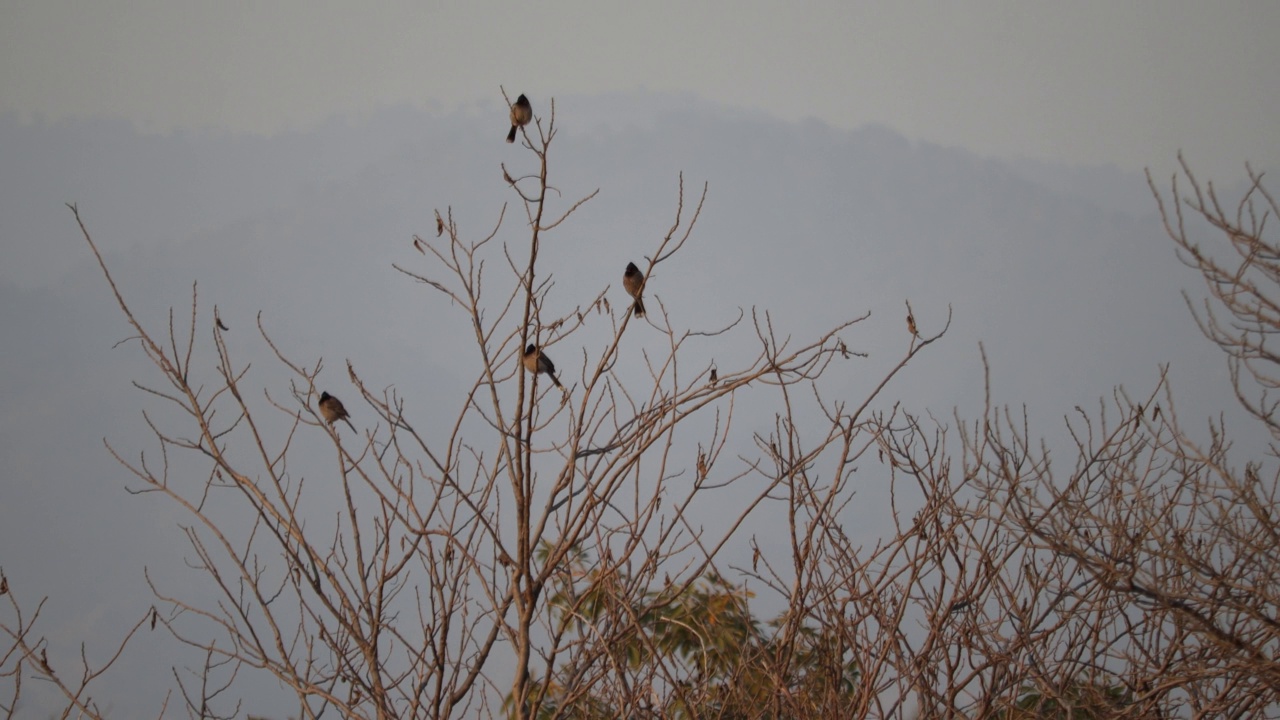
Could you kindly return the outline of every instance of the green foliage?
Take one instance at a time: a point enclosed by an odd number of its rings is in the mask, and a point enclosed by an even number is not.
[[[605,573],[586,565],[589,558],[579,551],[549,599],[561,625],[575,628],[585,642],[599,637],[604,628],[614,628],[601,664],[627,677],[620,685],[647,690],[636,693],[635,704],[665,718],[765,718],[793,716],[800,710],[848,706],[859,673],[848,648],[841,646],[834,633],[807,626],[794,638],[781,637],[782,618],[764,624],[752,614],[749,603],[754,594],[713,572],[685,584],[666,582],[662,588],[643,592],[641,602],[629,605],[620,601],[631,579],[619,572]],[[617,717],[619,700],[590,695],[567,697],[556,679],[534,681],[532,697],[543,697],[536,717],[592,718]],[[582,667],[558,668],[559,673],[583,673]],[[516,716],[508,696],[505,706],[508,716]]]
[[[1032,686],[1024,686],[1013,709],[999,716],[1008,720],[1019,720],[1024,718],[1042,720],[1100,720],[1118,717],[1131,702],[1132,696],[1128,689],[1119,685],[1108,685],[1081,681],[1070,685],[1058,693],[1048,694]]]

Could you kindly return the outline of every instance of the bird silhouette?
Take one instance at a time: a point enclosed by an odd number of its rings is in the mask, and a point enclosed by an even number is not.
[[[354,432],[358,432],[348,419],[350,416],[343,404],[339,399],[326,392],[322,392],[318,404],[321,415],[327,423],[331,426],[338,420],[343,420]]]
[[[510,108],[511,129],[506,139],[507,143],[514,143],[518,128],[527,124],[532,120],[532,111],[530,103],[524,94],[521,94]]]
[[[634,298],[632,310],[635,317],[644,318],[646,313],[642,298],[645,280],[645,276],[633,262],[629,262],[624,273],[623,282],[624,288],[628,294]]]
[[[527,371],[534,373],[547,373],[556,386],[563,389],[562,385],[556,376],[556,371],[553,361],[534,344],[529,344],[523,353],[522,362]]]

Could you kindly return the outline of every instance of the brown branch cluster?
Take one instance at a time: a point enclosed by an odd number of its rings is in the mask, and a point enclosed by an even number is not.
[[[260,331],[290,383],[258,389],[216,312],[204,323],[194,287],[189,319],[156,331],[137,321],[83,222],[80,227],[153,371],[143,390],[156,454],[111,452],[136,478],[135,492],[159,494],[182,510],[192,583],[173,586],[147,578],[157,599],[103,664],[52,658],[38,628],[43,603],[27,614],[1,574],[0,675],[12,683],[0,712],[13,717],[27,678],[56,686],[70,714],[103,717],[89,690],[142,628],[167,632],[197,660],[174,672],[172,704],[193,717],[234,717],[248,705],[237,693],[242,676],[268,677],[292,699],[297,717],[788,718],[1254,717],[1274,714],[1280,704],[1277,476],[1262,459],[1236,466],[1220,422],[1200,441],[1181,426],[1165,376],[1139,400],[1119,390],[1096,410],[1069,416],[1065,444],[1037,440],[1024,412],[990,406],[975,421],[917,414],[884,399],[891,382],[951,324],[909,312],[900,361],[855,402],[828,397],[823,374],[860,356],[841,337],[869,317],[855,317],[805,341],[795,341],[754,309],[716,329],[682,328],[655,281],[691,238],[707,192],[688,210],[682,177],[671,229],[654,241],[642,269],[651,312],[641,320],[610,290],[565,306],[539,244],[596,193],[563,204],[549,180],[548,152],[557,136],[553,106],[521,129],[534,167],[526,175],[502,169],[528,224],[528,240],[505,240],[506,211],[475,240],[444,211],[433,239],[413,238],[426,266],[396,265],[468,318],[476,360],[474,378],[449,412],[365,380],[348,360],[349,399],[376,419],[348,435],[317,407],[323,362],[298,363]],[[1264,234],[1275,205],[1256,174],[1247,197],[1230,213],[1186,171],[1193,195],[1160,208],[1182,258],[1205,276],[1212,298],[1194,309],[1202,330],[1226,352],[1242,404],[1274,434],[1274,356],[1265,343],[1279,325],[1280,248]],[[681,361],[738,333],[760,348],[734,366]],[[1185,211],[1228,240],[1231,263],[1191,241]],[[889,519],[892,530],[869,545],[855,522],[873,513]],[[529,346],[562,361],[555,385],[542,365],[522,362]],[[623,343],[644,343],[643,373],[618,361]],[[739,416],[747,398],[771,404],[772,423]],[[207,352],[215,358],[211,376],[196,360]]]

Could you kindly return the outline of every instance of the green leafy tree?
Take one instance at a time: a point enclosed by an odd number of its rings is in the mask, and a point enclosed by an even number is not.
[[[549,600],[565,617],[574,617],[578,634],[585,641],[609,626],[627,629],[611,643],[610,663],[625,670],[629,684],[646,685],[650,698],[642,706],[645,712],[671,718],[747,718],[790,717],[819,708],[851,704],[857,673],[850,648],[840,648],[834,636],[807,627],[795,649],[787,648],[785,659],[776,632],[782,620],[762,625],[749,609],[752,593],[713,572],[684,585],[665,583],[661,589],[647,591],[637,604],[620,605],[618,588],[628,585],[628,578],[602,579],[587,555],[577,555],[577,561]],[[613,706],[605,697],[589,694],[571,699],[564,690],[566,685],[557,677],[544,683],[549,690],[544,717],[613,717]],[[578,668],[561,668],[557,675],[575,673]],[[507,697],[508,714],[514,714],[512,698]],[[777,714],[780,699],[787,712]],[[664,681],[653,686],[654,678]]]

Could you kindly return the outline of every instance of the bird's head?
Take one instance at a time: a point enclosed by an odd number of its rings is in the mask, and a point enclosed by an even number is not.
[[[524,352],[526,356],[534,354],[537,350],[537,346],[533,344],[529,344],[526,348]]]
[[[328,400],[331,396],[326,392],[322,392],[321,396],[320,397],[320,402],[324,402]]]

